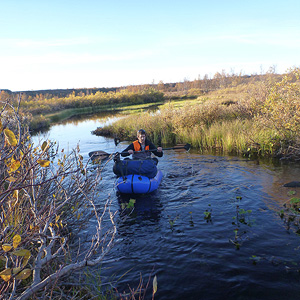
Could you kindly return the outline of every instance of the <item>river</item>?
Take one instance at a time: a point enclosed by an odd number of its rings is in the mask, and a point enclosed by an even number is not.
[[[300,179],[300,166],[292,163],[270,163],[231,156],[202,155],[195,151],[180,153],[171,150],[165,152],[158,165],[164,174],[161,186],[153,194],[131,197],[136,200],[134,211],[125,217],[120,205],[130,197],[118,196],[113,188],[115,177],[112,171],[112,161],[103,172],[103,180],[99,202],[104,201],[108,196],[112,198],[112,210],[117,211],[117,243],[106,258],[101,267],[102,282],[112,282],[119,292],[128,291],[128,286],[136,289],[141,275],[145,285],[151,275],[149,290],[151,294],[153,276],[157,275],[158,289],[154,299],[273,299],[300,299],[300,238],[293,230],[288,228],[277,212],[282,208],[282,204],[290,198],[288,193],[295,192],[294,197],[299,197],[300,189],[283,187],[284,183]],[[34,137],[35,142],[48,138],[58,141],[60,148],[73,149],[79,141],[82,156],[87,160],[89,151],[102,150],[109,153],[123,150],[129,144],[123,141],[116,147],[112,139],[94,136],[90,132],[105,123],[111,122],[114,118],[98,118],[71,120],[51,127],[48,132]]]

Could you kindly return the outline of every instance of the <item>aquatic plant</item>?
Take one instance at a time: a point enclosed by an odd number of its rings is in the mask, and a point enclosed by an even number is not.
[[[232,226],[233,224],[234,226],[234,238],[228,240],[235,246],[238,251],[245,240],[246,239],[248,239],[247,232],[247,230],[242,229],[245,225],[249,227],[251,227],[254,221],[249,218],[249,217],[252,212],[252,210],[245,210],[240,207],[240,205],[236,205],[236,214],[233,218]],[[237,197],[238,200],[241,200],[241,197]]]
[[[296,197],[291,197],[290,199],[283,204],[283,208],[279,211],[278,210],[278,214],[285,224],[287,229],[288,230],[292,229],[293,230],[298,234],[300,235],[300,198]],[[289,191],[287,194],[291,196],[296,194],[296,192],[294,191]]]
[[[174,228],[175,223],[176,221],[179,217],[179,215],[174,216],[176,217],[172,217],[169,215],[167,215],[169,222],[169,224],[172,231]]]
[[[204,218],[208,224],[209,221],[210,222],[212,222],[212,211],[210,203],[209,205],[209,209],[206,209],[204,212]]]

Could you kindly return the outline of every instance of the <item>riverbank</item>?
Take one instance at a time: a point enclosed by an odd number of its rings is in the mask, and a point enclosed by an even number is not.
[[[300,98],[299,69],[295,69],[283,76],[280,80],[270,77],[263,81],[240,85],[236,87],[222,89],[200,96],[194,100],[170,101],[160,107],[159,111],[154,114],[146,112],[138,116],[129,116],[111,125],[96,129],[93,133],[97,135],[107,135],[117,137],[126,140],[134,140],[136,129],[144,128],[154,143],[161,144],[190,143],[201,151],[210,150],[226,153],[244,155],[250,157],[256,156],[273,157],[296,160],[300,160],[300,143],[299,139],[300,133]]]
[[[131,105],[125,104],[116,106],[108,105],[104,105],[102,106],[67,109],[50,114],[34,116],[30,118],[29,125],[30,131],[36,132],[34,131],[47,130],[52,125],[77,116],[91,115],[99,112],[106,113],[113,113],[127,115],[149,111],[155,110],[158,106],[163,104],[163,102],[159,102],[155,103],[151,103],[136,105]]]

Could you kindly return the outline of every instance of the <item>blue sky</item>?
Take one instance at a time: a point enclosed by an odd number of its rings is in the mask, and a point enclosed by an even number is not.
[[[272,66],[276,66],[277,72],[283,73],[289,68],[300,65],[300,0],[271,1],[267,0],[240,1],[226,0],[196,1],[159,0],[146,1],[124,0],[88,0],[82,1],[72,0],[4,1],[0,0],[1,8],[0,29],[0,88],[15,91],[45,89],[74,88],[112,87],[163,82],[177,82],[185,79],[192,80],[207,74],[211,77],[217,72],[253,74],[265,72]]]

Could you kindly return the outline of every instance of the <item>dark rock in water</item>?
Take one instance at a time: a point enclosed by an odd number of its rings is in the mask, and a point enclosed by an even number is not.
[[[282,186],[286,187],[300,187],[300,182],[298,181],[293,181],[288,183],[287,183]]]

